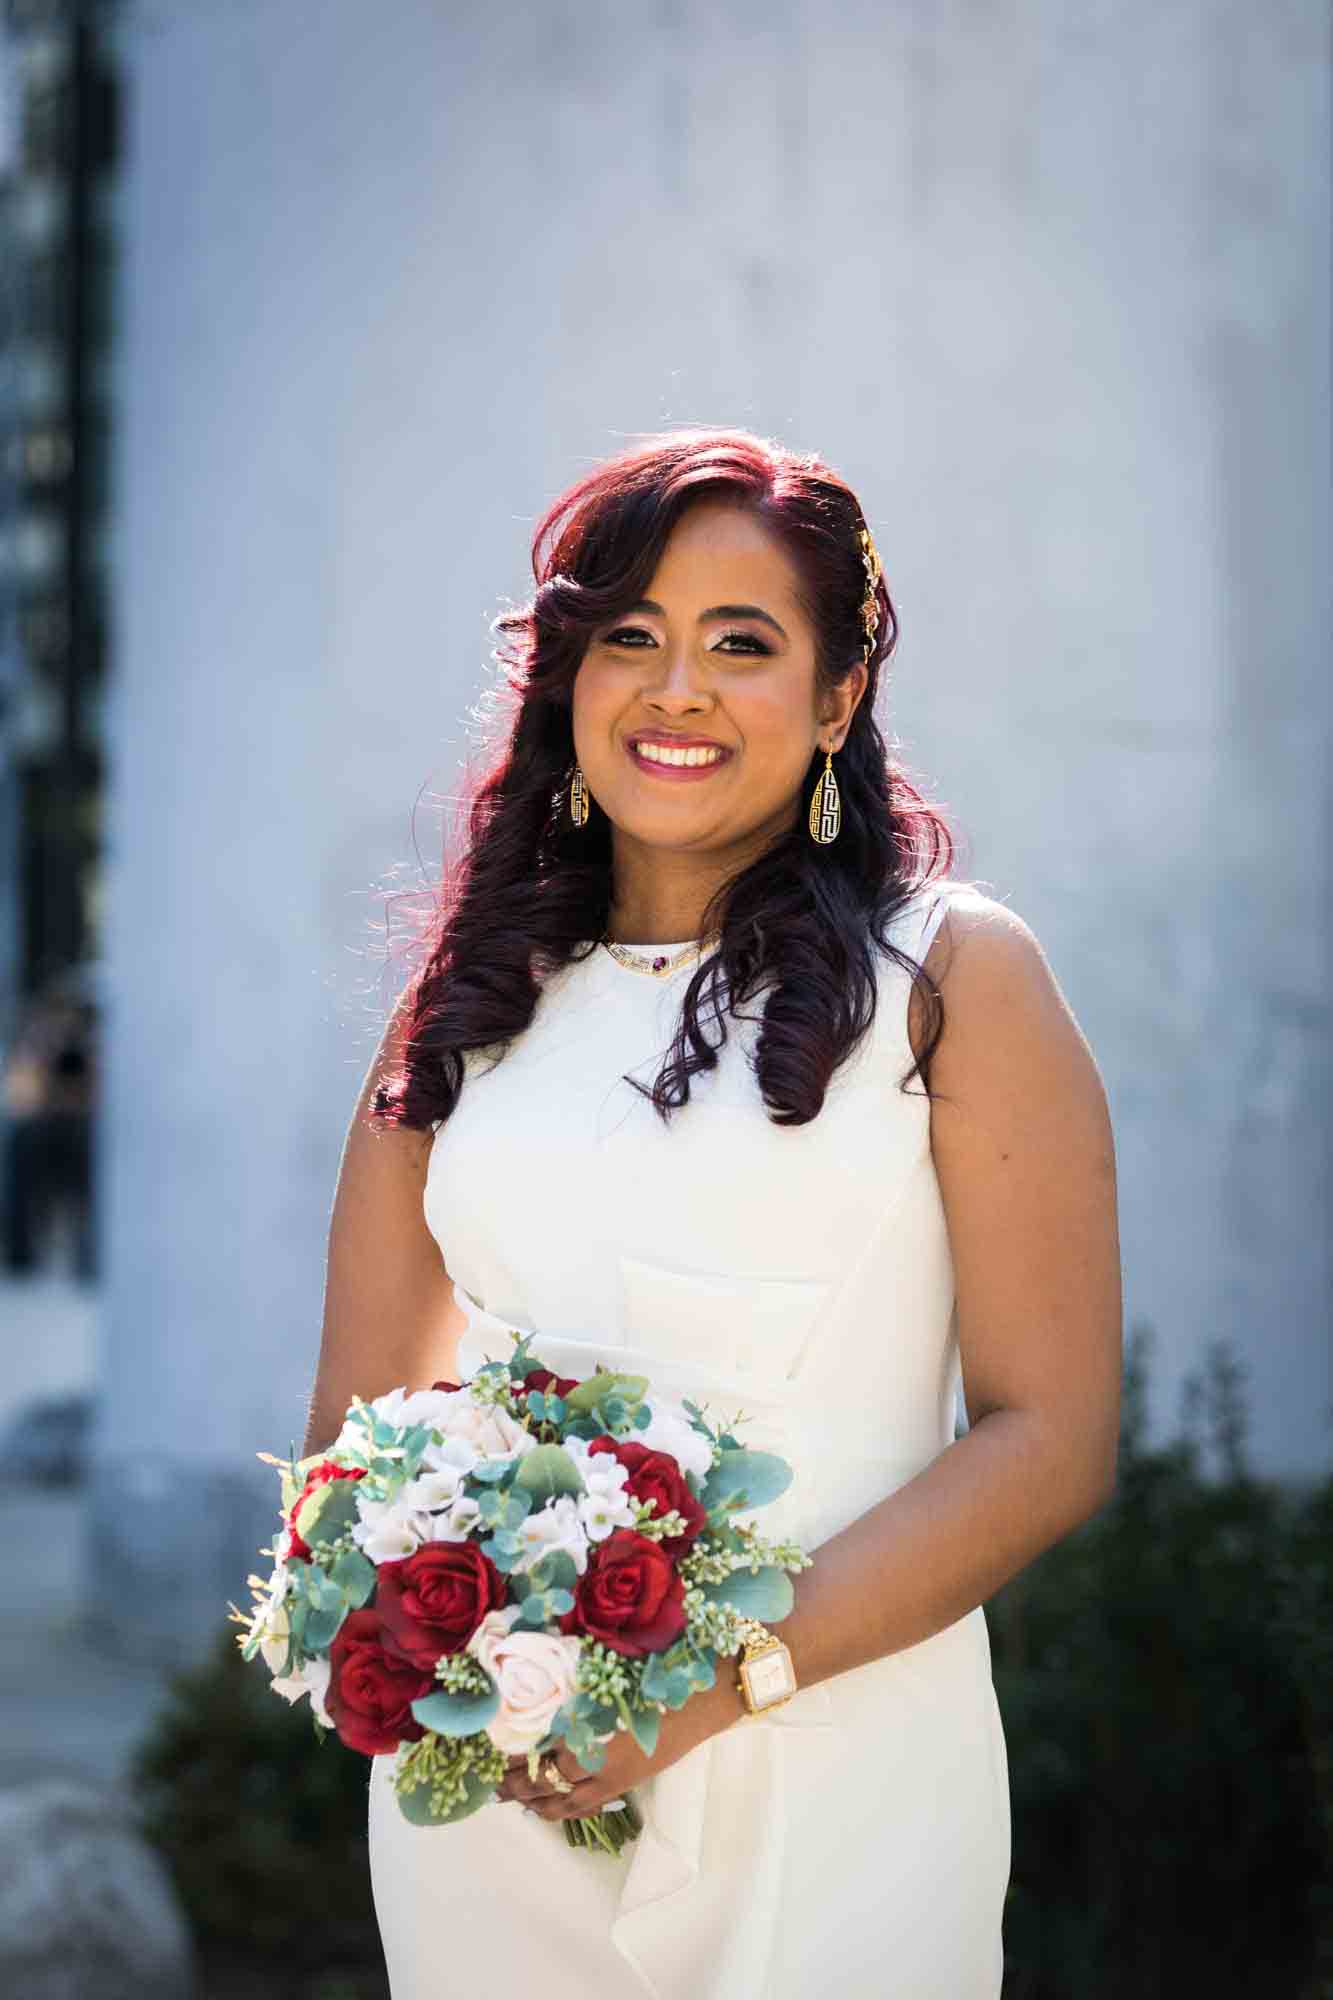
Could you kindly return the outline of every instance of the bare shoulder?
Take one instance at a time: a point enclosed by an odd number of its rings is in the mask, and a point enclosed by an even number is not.
[[[1096,1074],[1091,1051],[1038,937],[1024,918],[1005,903],[967,884],[954,888],[923,965],[939,990],[944,1008],[944,1030],[932,1063],[932,1087],[950,1095],[946,1072],[958,1075],[990,1058],[1011,1062],[1025,1043],[1030,1060],[1040,1060],[1039,1048],[1077,1044],[1088,1067]],[[913,1052],[920,1054],[926,1022],[925,1004],[918,986],[912,987],[910,1021]]]
[[[960,1349],[969,1421],[1002,1407],[1027,1409],[1061,1473],[1072,1512],[1082,1512],[1103,1498],[1113,1479],[1119,1404],[1121,1302],[1115,1151],[1106,1093],[1090,1047],[1034,931],[1013,909],[971,888],[955,892],[924,961],[943,1002],[944,1024],[930,1067],[930,1142],[948,1226],[956,1280]]]

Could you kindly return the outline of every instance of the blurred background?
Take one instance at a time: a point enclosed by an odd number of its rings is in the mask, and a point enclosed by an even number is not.
[[[473,714],[491,681],[491,617],[529,592],[531,529],[568,480],[639,432],[692,421],[739,424],[830,458],[862,494],[902,624],[884,709],[906,759],[965,837],[959,864],[1032,924],[1095,1051],[1117,1131],[1128,1343],[1121,1484],[1110,1506],[987,1605],[1014,1792],[1005,2000],[1173,1994],[1333,1997],[1330,859],[1330,17],[1316,1],[851,0],[834,10],[790,0],[385,0],[6,0],[0,48],[0,1554],[0,1985],[17,1993],[384,2000],[363,1849],[366,1766],[270,1695],[223,1623],[275,1528],[276,1479],[254,1454],[300,1447],[317,1351],[326,1229],[346,1121],[399,979],[400,902],[430,885]]]

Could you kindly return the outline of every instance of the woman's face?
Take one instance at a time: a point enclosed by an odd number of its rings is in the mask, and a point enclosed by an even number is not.
[[[839,747],[867,678],[863,664],[817,705],[814,633],[795,598],[796,573],[779,543],[753,515],[733,502],[696,501],[676,524],[641,604],[594,631],[573,683],[574,749],[591,794],[610,819],[619,840],[743,860],[789,828],[807,804],[802,791],[815,748]],[[654,752],[666,750],[671,761],[654,761]]]

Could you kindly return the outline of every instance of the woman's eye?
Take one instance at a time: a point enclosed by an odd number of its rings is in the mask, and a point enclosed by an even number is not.
[[[740,631],[732,631],[723,634],[719,644],[731,640],[740,641],[743,648],[766,655],[771,649],[751,633]],[[643,628],[623,627],[614,630],[606,636],[605,644],[623,644],[636,639],[652,640],[652,635]],[[632,645],[630,649],[642,649]]]

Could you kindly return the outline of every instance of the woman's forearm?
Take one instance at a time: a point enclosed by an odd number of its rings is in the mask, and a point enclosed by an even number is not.
[[[962,1617],[1103,1505],[1111,1489],[1093,1479],[1067,1448],[1050,1443],[1040,1420],[1022,1410],[990,1411],[911,1480],[812,1550],[813,1567],[793,1575],[794,1609],[774,1628],[791,1652],[799,1687],[811,1685],[925,1640]],[[716,1699],[723,1723],[745,1713],[736,1685],[734,1664],[720,1661]]]

